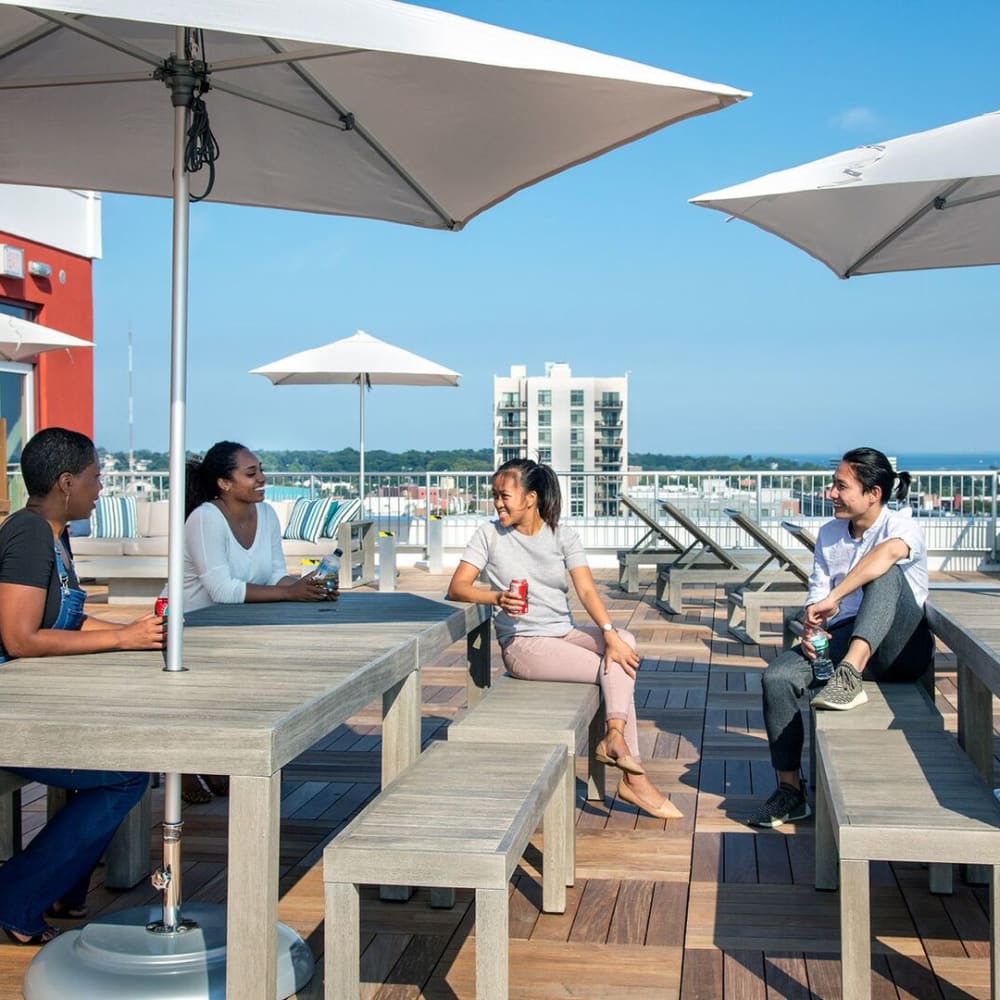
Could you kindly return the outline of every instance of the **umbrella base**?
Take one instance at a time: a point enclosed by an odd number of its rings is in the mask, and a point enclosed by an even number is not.
[[[153,933],[146,926],[162,918],[160,906],[135,907],[93,922],[80,929],[66,932],[41,949],[30,965],[24,980],[24,997],[28,1000],[141,1000],[226,1000],[226,911],[224,906],[193,904],[184,908],[184,920],[198,925],[175,933]],[[278,942],[277,998],[285,998],[301,989],[312,977],[316,963],[306,943],[285,924],[277,924]]]

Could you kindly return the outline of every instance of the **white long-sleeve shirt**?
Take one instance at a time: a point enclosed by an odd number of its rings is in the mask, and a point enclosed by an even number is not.
[[[225,517],[215,504],[207,501],[194,510],[185,523],[184,610],[194,610],[214,604],[244,603],[247,583],[273,585],[288,574],[281,546],[281,533],[276,513],[267,502],[257,504],[257,529],[251,548],[244,548],[233,534]]]

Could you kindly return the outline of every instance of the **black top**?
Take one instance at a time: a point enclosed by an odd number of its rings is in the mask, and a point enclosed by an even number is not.
[[[21,509],[9,516],[0,527],[0,583],[12,583],[37,587],[47,591],[40,628],[50,628],[58,618],[61,602],[61,588],[55,562],[54,541],[50,524],[40,515],[28,509]],[[79,586],[74,570],[72,566],[67,568],[71,586]],[[64,531],[62,537],[67,552],[71,557],[68,532]],[[8,657],[0,635],[0,656]]]

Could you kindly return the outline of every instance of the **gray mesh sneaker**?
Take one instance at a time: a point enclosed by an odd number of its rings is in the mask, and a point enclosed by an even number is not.
[[[774,828],[786,823],[808,818],[811,814],[811,810],[805,798],[804,791],[786,783],[781,783],[774,793],[770,796],[757,813],[748,818],[747,823],[753,827]]]
[[[809,702],[813,708],[818,708],[843,711],[851,709],[867,702],[868,698],[864,690],[861,676],[848,661],[843,661],[837,665],[832,677]]]

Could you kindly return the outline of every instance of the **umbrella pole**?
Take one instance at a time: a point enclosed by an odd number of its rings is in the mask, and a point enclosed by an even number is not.
[[[364,460],[365,446],[365,400],[364,396],[365,384],[365,374],[360,372],[358,378],[360,401],[360,439],[359,462],[359,496],[362,506],[359,517],[364,517],[364,496],[365,464]]]
[[[168,567],[168,592],[171,604],[167,630],[166,672],[183,672],[183,594],[186,398],[189,240],[189,176],[185,163],[185,150],[190,119],[189,94],[185,95],[171,89],[174,109],[173,222],[170,435],[169,474],[170,485]],[[176,931],[181,926],[181,774],[167,774],[165,782],[163,832],[163,865],[154,876],[154,884],[163,890],[162,931]],[[185,28],[176,30],[176,53],[178,60],[186,57]]]

